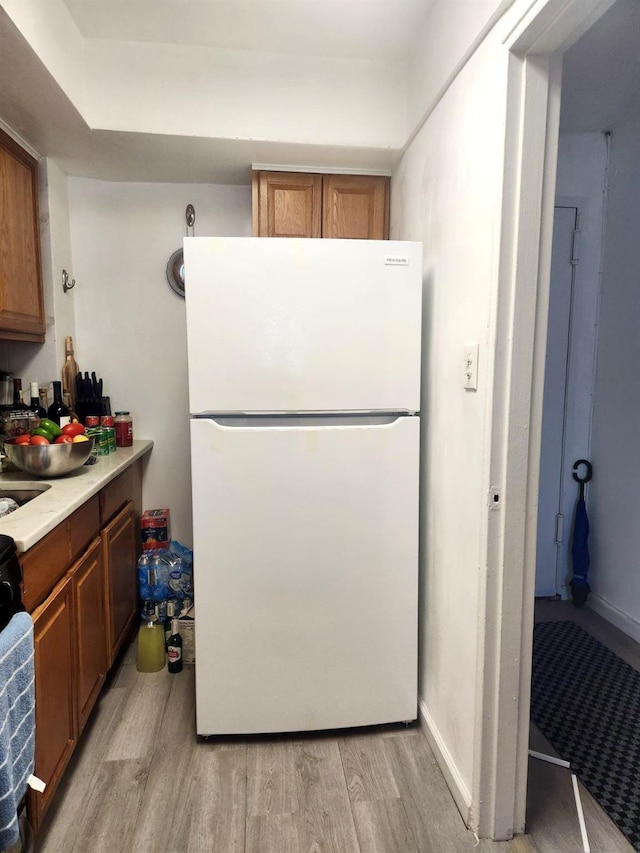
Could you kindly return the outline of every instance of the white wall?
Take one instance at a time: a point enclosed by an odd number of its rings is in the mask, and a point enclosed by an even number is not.
[[[83,112],[85,105],[85,85],[84,50],[85,42],[63,0],[0,0],[0,5],[11,18],[26,40],[77,110]]]
[[[640,465],[640,443],[638,439],[638,426],[640,422],[640,387],[637,367],[640,362],[640,292],[638,271],[640,267],[640,243],[637,226],[640,219],[640,156],[638,150],[640,119],[636,117],[616,127],[612,135],[596,376],[594,395],[592,454],[594,475],[589,494],[591,562],[590,581],[593,593],[589,602],[634,637],[640,641],[640,502],[638,484]]]
[[[478,659],[478,635],[481,587],[485,581],[489,435],[487,418],[492,379],[493,307],[496,299],[504,140],[507,56],[491,39],[477,51],[452,84],[404,156],[392,180],[392,237],[424,241],[424,332],[422,421],[421,590],[420,691],[425,713],[466,805],[470,806],[474,763]],[[463,386],[463,348],[472,342],[480,345],[478,391],[466,391]]]
[[[399,149],[407,137],[406,63],[400,62],[287,55],[255,51],[220,49],[202,46],[86,39],[80,34],[63,0],[0,0],[0,4],[91,129],[201,137]]]
[[[455,75],[459,65],[494,16],[512,4],[513,0],[437,0],[425,21],[419,42],[420,46],[412,55],[408,73],[408,118],[409,130],[413,129],[437,100],[446,82]]]
[[[104,379],[105,391],[111,398],[112,410],[130,409],[134,422],[134,437],[154,439],[155,445],[144,477],[144,508],[171,507],[172,537],[191,546],[191,511],[185,313],[184,300],[170,289],[165,277],[166,263],[172,252],[181,246],[185,231],[184,211],[188,202],[196,208],[195,233],[199,236],[220,235],[251,236],[251,192],[249,187],[159,184],[123,184],[84,179],[69,179],[69,196],[76,313],[76,358],[82,370],[93,370]]]
[[[92,128],[164,134],[177,133],[184,136],[281,141],[330,145],[400,148],[406,139],[405,69],[401,63],[294,56],[190,46],[116,42],[89,40],[87,44],[87,82],[89,94],[86,117]]]

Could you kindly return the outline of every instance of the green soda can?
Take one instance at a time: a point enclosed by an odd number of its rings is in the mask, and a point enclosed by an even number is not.
[[[108,428],[100,428],[99,434],[97,438],[98,446],[98,450],[99,456],[105,456],[109,454],[109,443]]]
[[[103,427],[107,434],[108,450],[109,453],[115,453],[117,448],[116,443],[116,436],[115,427],[111,426]]]
[[[89,439],[93,439],[93,447],[90,455],[85,465],[93,465],[98,461],[99,451],[100,428],[90,427],[85,429],[85,434]]]

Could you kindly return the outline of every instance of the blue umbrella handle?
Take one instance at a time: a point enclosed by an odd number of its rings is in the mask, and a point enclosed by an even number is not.
[[[579,496],[581,500],[584,500],[584,485],[592,479],[593,473],[593,466],[588,460],[580,459],[574,463],[572,477],[580,486],[580,491]],[[586,467],[586,472],[584,476],[580,477],[577,471],[582,464]]]

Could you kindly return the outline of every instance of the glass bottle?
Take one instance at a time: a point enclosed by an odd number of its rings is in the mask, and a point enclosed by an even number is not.
[[[38,388],[40,403],[41,407],[47,412],[49,404],[49,390],[47,385],[43,385]]]
[[[157,672],[164,668],[166,658],[164,630],[161,624],[156,621],[153,604],[149,600],[145,605],[142,623],[138,635],[137,658],[136,667],[139,672]]]
[[[54,399],[48,410],[48,418],[56,423],[61,427],[65,426],[66,424],[70,423],[70,412],[68,408],[64,403],[62,397],[62,389],[60,381],[53,381],[53,393]]]
[[[182,639],[179,630],[179,621],[175,617],[172,621],[171,634],[167,643],[168,669],[169,673],[177,673],[183,670],[182,651]]]
[[[177,618],[176,605],[175,601],[169,600],[167,603],[167,620],[165,624],[165,634],[167,646],[170,637],[172,633],[172,623],[175,618]]]
[[[39,419],[46,418],[48,412],[40,404],[38,382],[30,382],[30,403],[29,407],[36,415]]]
[[[26,411],[30,409],[24,402],[22,398],[22,383],[20,378],[13,378],[13,404],[12,408],[15,410]]]
[[[75,402],[75,389],[76,377],[79,372],[78,365],[74,357],[74,351],[72,337],[65,337],[65,362],[62,368],[63,395],[68,395],[68,399],[64,400],[70,409],[74,408]]]
[[[117,411],[114,420],[116,443],[117,447],[128,447],[133,445],[133,430],[132,419],[128,411]]]

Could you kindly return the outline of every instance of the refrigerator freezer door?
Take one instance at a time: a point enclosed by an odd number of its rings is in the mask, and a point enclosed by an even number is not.
[[[418,471],[419,417],[402,417],[384,426],[230,428],[202,418],[191,421],[195,572],[198,607],[196,622],[196,676],[197,730],[200,735],[297,731],[358,726],[416,719],[417,705]]]
[[[419,410],[421,307],[421,243],[387,241],[248,238],[187,238],[184,243],[190,404],[191,413],[259,411]]]

